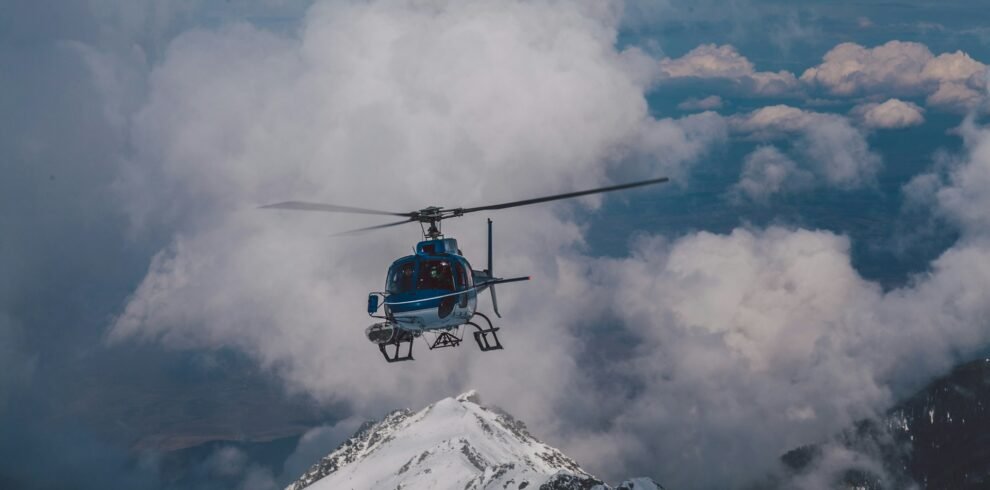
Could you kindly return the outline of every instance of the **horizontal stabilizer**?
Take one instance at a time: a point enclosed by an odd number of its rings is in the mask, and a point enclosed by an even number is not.
[[[532,278],[529,276],[520,276],[522,277],[506,278],[493,278],[490,280],[484,282],[483,285],[492,286],[490,285],[506,283],[523,281],[527,281]]]

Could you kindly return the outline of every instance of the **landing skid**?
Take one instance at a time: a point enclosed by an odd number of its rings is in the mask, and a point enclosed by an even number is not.
[[[479,311],[474,314],[484,319],[489,328],[483,328],[477,324],[469,321],[467,324],[475,327],[477,331],[473,333],[475,339],[481,351],[484,352],[503,349],[497,334],[499,328],[492,325],[490,319]]]
[[[398,335],[396,339],[387,343],[377,344],[382,354],[389,363],[414,360],[412,353],[413,342],[415,337],[411,333],[403,332]],[[404,351],[406,355],[400,355]],[[390,347],[392,352],[388,352]]]
[[[412,353],[413,343],[419,332],[414,333],[406,330],[398,330],[395,338],[387,342],[378,344],[379,349],[388,363],[414,360]],[[476,323],[469,321],[464,324],[472,326],[477,330],[472,334],[480,350],[484,352],[504,349],[497,334],[500,328],[494,326],[487,316],[479,312],[475,312],[475,317],[479,317],[484,321]],[[458,347],[463,340],[463,325],[456,330],[452,328],[447,330],[427,332],[427,345],[430,350],[447,347]],[[487,328],[482,327],[479,323],[487,324]],[[436,336],[429,339],[434,333]]]

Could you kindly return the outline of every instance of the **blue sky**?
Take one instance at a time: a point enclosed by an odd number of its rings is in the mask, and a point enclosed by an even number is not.
[[[0,422],[11,431],[0,443],[0,479],[32,488],[86,482],[162,487],[154,452],[131,450],[140,441],[195,438],[217,423],[224,438],[317,431],[291,461],[332,448],[359,421],[399,406],[417,407],[472,387],[527,422],[536,434],[609,480],[644,473],[672,486],[722,488],[771,474],[781,451],[824,438],[859,417],[876,414],[958,363],[986,352],[987,227],[987,68],[990,52],[986,13],[971,2],[550,2],[190,2],[170,3],[94,1],[56,7],[18,1],[0,23],[0,126],[0,370]],[[482,204],[660,175],[674,179],[667,187],[494,215],[499,269],[540,279],[502,292],[510,348],[498,360],[467,349],[425,358],[406,372],[389,371],[364,337],[363,295],[380,287],[386,265],[419,238],[417,229],[400,229],[340,241],[327,234],[366,222],[347,218],[256,212],[266,202],[300,199],[391,209]],[[296,476],[261,462],[241,462],[234,480],[270,487]],[[484,221],[465,218],[447,227],[475,261],[483,249]],[[203,487],[231,485],[229,475],[217,481],[208,467],[200,472]]]

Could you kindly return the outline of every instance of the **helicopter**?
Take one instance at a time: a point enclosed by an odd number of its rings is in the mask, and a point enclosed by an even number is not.
[[[346,235],[418,222],[424,238],[415,245],[414,254],[396,259],[387,270],[385,290],[369,292],[367,307],[368,316],[382,320],[366,328],[365,334],[389,363],[414,360],[412,353],[415,338],[424,337],[430,350],[461,345],[466,328],[474,328],[473,336],[481,352],[503,349],[498,333],[490,318],[477,310],[477,296],[487,289],[490,293],[493,313],[500,318],[495,285],[530,280],[528,276],[504,278],[495,276],[493,264],[492,220],[488,219],[488,244],[487,269],[475,270],[459,248],[456,239],[443,236],[441,229],[442,220],[480,211],[491,211],[668,182],[667,176],[635,182],[484,206],[449,208],[433,206],[410,212],[392,212],[348,206],[300,201],[289,201],[260,206],[264,209],[273,209],[394,216],[403,216],[404,220],[361,228],[337,234]]]

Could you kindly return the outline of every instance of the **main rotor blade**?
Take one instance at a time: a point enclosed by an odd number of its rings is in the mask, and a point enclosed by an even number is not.
[[[417,220],[411,218],[406,220],[361,228],[333,234],[330,236],[342,236],[354,234],[372,230],[396,226],[408,223],[416,222]]]
[[[606,187],[542,197],[510,202],[498,204],[468,208],[458,210],[459,214],[464,214],[477,211],[488,210],[496,210],[539,203],[556,200],[572,198],[586,195],[614,191],[666,182],[670,179],[666,177],[662,177],[654,179],[629,183]]]
[[[280,209],[295,210],[348,213],[359,214],[382,215],[411,217],[414,213],[400,213],[362,208],[321,203],[317,203],[300,201],[290,201],[262,206],[259,208],[266,209]]]

